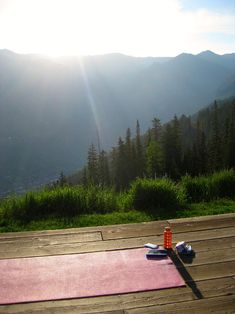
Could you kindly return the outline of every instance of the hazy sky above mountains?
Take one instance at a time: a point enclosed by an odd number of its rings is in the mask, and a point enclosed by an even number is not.
[[[39,53],[51,55],[88,55],[118,52],[135,56],[175,56],[181,52],[198,53],[208,49],[220,54],[234,52],[235,48],[235,0],[229,0],[109,0],[0,0],[0,49],[8,49],[21,53]]]

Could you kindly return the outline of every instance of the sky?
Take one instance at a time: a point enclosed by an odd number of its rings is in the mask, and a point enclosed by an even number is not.
[[[149,56],[175,56],[183,52],[196,54],[202,51],[211,50],[216,53],[222,54],[235,52],[235,0],[106,0],[0,0],[0,49],[8,49],[18,53],[30,53],[45,54],[50,56],[73,55],[91,55],[111,53],[121,53],[129,55],[142,57]]]

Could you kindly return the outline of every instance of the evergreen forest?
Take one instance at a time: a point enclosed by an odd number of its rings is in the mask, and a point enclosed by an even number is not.
[[[86,166],[78,173],[67,178],[70,184],[76,184],[106,186],[113,186],[118,191],[127,190],[130,186],[131,182],[137,178],[156,178],[167,177],[177,182],[184,175],[196,176],[209,174],[222,169],[229,169],[235,167],[235,98],[231,98],[224,101],[214,101],[214,103],[192,116],[183,115],[179,117],[175,115],[173,119],[167,123],[162,125],[160,119],[154,117],[152,121],[152,125],[145,134],[141,134],[140,122],[137,120],[135,133],[133,137],[129,127],[126,131],[125,138],[119,137],[117,146],[113,147],[110,153],[101,149],[99,144],[98,148],[92,143],[89,148]],[[63,184],[67,180],[62,176],[59,181]]]

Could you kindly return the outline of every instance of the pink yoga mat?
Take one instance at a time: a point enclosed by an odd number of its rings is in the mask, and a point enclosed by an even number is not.
[[[140,249],[135,249],[67,255],[42,257],[11,259],[0,260],[0,304],[8,304],[26,302],[52,300],[76,298],[106,295],[161,289],[172,287],[176,287],[185,285],[175,266],[169,258],[158,260],[148,260],[145,255],[149,249],[142,248]]]

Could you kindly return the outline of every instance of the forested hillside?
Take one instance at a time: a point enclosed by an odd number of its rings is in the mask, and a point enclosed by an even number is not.
[[[101,151],[92,143],[88,152],[88,158],[86,167],[80,172],[68,178],[68,181],[73,184],[81,183],[86,185],[93,184],[101,186],[115,186],[119,191],[129,187],[130,183],[137,177],[143,178],[144,177],[153,178],[167,176],[175,180],[186,174],[193,176],[207,174],[222,169],[235,167],[235,97],[222,102],[215,101],[212,105],[200,111],[196,114],[192,116],[182,115],[179,119],[176,115],[170,122],[162,125],[160,120],[156,116],[152,121],[152,126],[147,133],[141,134],[139,121],[137,121],[136,132],[133,137],[129,128],[127,129],[125,138],[120,137],[117,146],[113,147],[111,152]]]
[[[37,55],[25,55],[17,54],[7,50],[0,50],[0,174],[1,180],[0,195],[15,192],[21,192],[46,183],[57,178],[62,170],[65,174],[72,173],[84,165],[89,144],[93,142],[97,147],[98,141],[101,149],[109,150],[119,135],[123,135],[128,125],[132,129],[138,119],[143,133],[146,131],[153,116],[157,116],[163,124],[175,115],[191,114],[216,99],[221,99],[235,94],[234,78],[235,74],[235,54],[218,55],[208,51],[196,55],[182,54],[174,58],[138,58],[115,54],[81,57],[67,57],[54,59]],[[119,147],[125,146],[129,136],[128,134],[126,139],[120,140]],[[143,165],[141,160],[139,172],[143,173]],[[166,171],[165,166],[161,166],[161,171],[168,172],[173,170]],[[130,178],[136,175],[131,169]],[[146,145],[142,140],[140,145]],[[147,176],[147,167],[144,171]],[[153,148],[151,143],[149,150]]]

